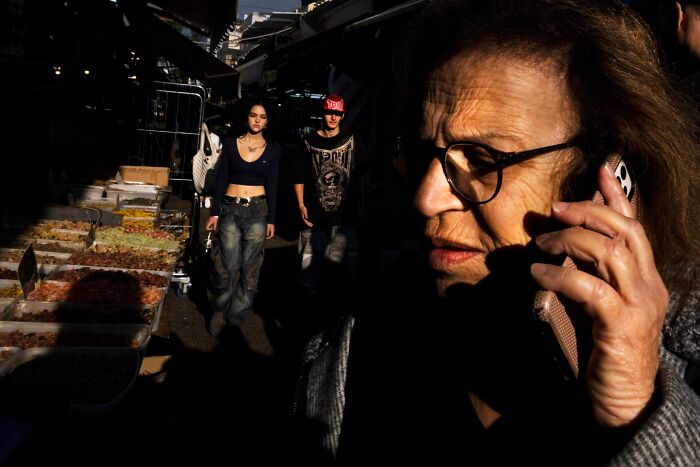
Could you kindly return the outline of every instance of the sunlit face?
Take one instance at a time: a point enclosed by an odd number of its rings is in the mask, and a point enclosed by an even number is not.
[[[328,130],[335,130],[340,124],[340,123],[344,117],[344,114],[337,112],[328,112],[323,114],[323,118],[324,124],[324,128]]]
[[[700,7],[693,5],[686,5],[685,8],[683,36],[681,40],[691,54],[700,59]]]
[[[248,126],[249,132],[253,134],[257,134],[265,128],[267,124],[267,115],[265,110],[263,106],[259,105],[255,105],[251,107],[248,116]]]
[[[440,66],[430,75],[423,105],[421,137],[433,146],[444,147],[455,141],[466,140],[483,143],[502,151],[521,151],[564,142],[570,138],[575,125],[563,80],[552,64],[531,62],[506,56],[490,57],[464,54],[454,57]],[[485,256],[498,249],[513,245],[526,245],[536,233],[526,226],[526,214],[550,216],[552,202],[557,199],[564,172],[563,168],[571,155],[569,149],[545,154],[504,169],[502,187],[496,198],[484,205],[473,205],[463,200],[450,188],[438,157],[431,161],[418,189],[415,201],[417,209],[425,218],[425,234],[432,242],[428,261],[437,274],[437,291],[442,295],[450,285],[459,283],[476,284],[490,273]]]

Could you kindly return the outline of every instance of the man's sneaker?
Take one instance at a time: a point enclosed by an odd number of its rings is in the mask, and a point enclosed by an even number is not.
[[[225,320],[223,312],[215,311],[212,315],[208,328],[210,334],[214,336],[219,336],[219,335],[226,325],[226,320]]]

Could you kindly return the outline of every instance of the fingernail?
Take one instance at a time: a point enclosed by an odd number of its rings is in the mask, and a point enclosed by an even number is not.
[[[604,163],[604,168],[605,172],[609,177],[613,177],[614,179],[615,175],[614,172],[611,166],[606,163],[605,165]]]
[[[551,235],[550,233],[546,233],[544,234],[538,235],[535,239],[537,245],[541,245],[543,243],[547,241],[547,240]]]
[[[531,266],[531,274],[536,275],[542,275],[546,272],[547,268],[545,264],[539,263],[533,263]]]
[[[552,208],[553,212],[558,213],[562,212],[568,208],[569,204],[568,202],[554,202],[552,206]]]

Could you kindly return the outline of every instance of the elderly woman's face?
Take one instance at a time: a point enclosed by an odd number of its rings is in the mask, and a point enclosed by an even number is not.
[[[563,80],[552,64],[535,64],[517,58],[461,55],[447,61],[432,73],[427,84],[427,93],[423,105],[422,138],[434,146],[445,147],[457,141],[471,141],[485,144],[501,151],[522,151],[565,142],[571,137],[573,120]],[[526,229],[527,214],[550,215],[552,202],[557,199],[565,164],[570,156],[570,149],[545,154],[505,168],[500,193],[491,201],[483,205],[471,204],[464,200],[451,189],[438,158],[432,160],[419,187],[415,201],[418,211],[426,218],[425,233],[432,242],[429,258],[430,265],[438,273],[437,286],[441,294],[452,284],[460,283],[475,284],[490,273],[485,258],[490,252],[506,246],[527,244],[536,233]]]

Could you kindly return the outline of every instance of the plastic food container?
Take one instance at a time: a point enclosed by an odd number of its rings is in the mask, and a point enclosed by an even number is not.
[[[15,262],[0,262],[0,268],[8,269],[10,270],[17,271],[19,263]]]
[[[21,295],[19,296],[0,297],[1,298],[14,300],[24,295],[21,291],[21,284],[19,280],[0,279],[0,289],[8,289],[19,288]]]
[[[57,248],[64,250],[70,250],[71,252],[80,251],[85,248],[85,242],[73,242],[45,239],[41,239],[26,237],[17,237],[16,240],[18,241],[16,250],[24,251],[32,243],[35,251],[35,255],[43,255],[51,253],[60,253],[64,254],[69,253],[66,251],[56,251]]]
[[[41,258],[37,256],[37,271],[40,276],[46,276],[58,266],[58,264],[51,264],[41,263]],[[8,262],[0,262],[0,266],[8,269],[17,270],[18,268],[19,262]],[[63,261],[63,257],[59,257],[60,260]],[[15,250],[20,252],[23,250]],[[67,254],[69,258],[71,254]]]
[[[6,298],[2,297],[1,299],[0,297],[0,316],[2,316],[6,310],[18,300],[20,299],[16,298]]]
[[[31,239],[34,245],[35,252],[42,253],[59,253],[66,254],[66,252],[60,251],[54,251],[50,248],[57,245],[63,248],[68,249],[75,251],[79,251],[85,248],[85,242],[71,242],[65,241],[37,239]]]
[[[22,351],[22,349],[18,347],[0,347],[0,376],[4,375],[8,370],[12,368],[19,355]]]
[[[5,321],[41,323],[83,323],[109,325],[116,324],[133,324],[148,325],[151,331],[157,329],[162,311],[162,304],[146,305],[98,305],[58,302],[30,301],[19,299],[9,304],[0,314],[0,320]]]
[[[110,212],[118,208],[118,204],[115,200],[105,199],[91,199],[89,200],[83,200],[76,203],[77,207],[86,208],[93,208],[102,210]]]
[[[136,349],[124,347],[79,347],[63,348],[37,347],[18,352],[16,357],[7,368],[2,380],[15,402],[29,407],[46,406],[67,406],[72,413],[81,414],[102,414],[113,408],[132,388],[137,378],[142,357]]]
[[[97,271],[103,270],[108,271],[143,272],[149,273],[169,278],[167,284],[164,288],[170,288],[172,273],[167,271],[138,269],[122,268],[84,265],[62,264],[57,266],[51,274],[47,276],[46,280],[53,280],[59,272],[69,270],[75,270],[84,268]]]
[[[150,338],[150,329],[147,325],[131,324],[39,323],[2,321],[0,325],[0,346],[8,346],[24,348],[41,347],[123,347],[137,349],[142,355]],[[13,342],[13,345],[5,345]]]
[[[60,260],[69,258],[72,253],[61,253],[45,251],[35,251],[35,255],[38,263],[40,263],[43,257],[49,257],[56,258]],[[18,261],[4,261],[7,262],[13,262],[18,263],[20,258],[27,249],[9,248],[0,248],[0,253],[6,253],[10,256],[12,254],[16,256],[18,255]],[[51,242],[53,240],[46,240],[47,242]]]
[[[132,183],[114,183],[107,186],[107,190],[117,190],[119,193],[119,199],[128,199],[127,196],[138,197],[154,197],[151,199],[156,199],[160,188],[156,185]]]

